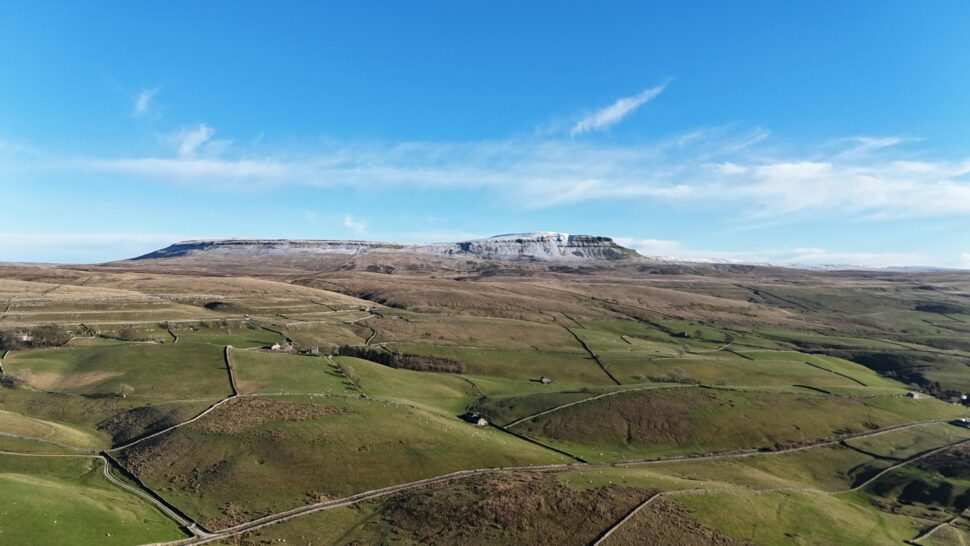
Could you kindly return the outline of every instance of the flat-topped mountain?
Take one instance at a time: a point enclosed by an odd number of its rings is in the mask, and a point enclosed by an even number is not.
[[[541,262],[560,262],[612,261],[638,257],[635,251],[618,245],[609,237],[548,232],[500,235],[488,238],[449,243],[405,244],[363,241],[259,239],[233,239],[184,241],[139,257],[134,260],[148,260],[193,257],[225,258],[246,257],[260,258],[273,257],[301,259],[332,256],[355,256],[374,253],[391,253],[424,254],[442,257]]]

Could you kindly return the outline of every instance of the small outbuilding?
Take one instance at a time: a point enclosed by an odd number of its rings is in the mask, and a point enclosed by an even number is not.
[[[907,392],[906,396],[913,399],[919,399],[920,397],[920,393],[915,391],[911,391]]]
[[[543,384],[550,384],[553,382],[551,378],[545,376],[541,376],[543,377],[540,377],[539,382]]]
[[[279,343],[275,343],[268,348],[273,351],[278,351],[283,350],[283,346]]]
[[[479,427],[487,427],[489,424],[488,420],[481,416],[475,413],[471,412],[466,412],[460,416],[461,419],[467,422],[475,425]]]

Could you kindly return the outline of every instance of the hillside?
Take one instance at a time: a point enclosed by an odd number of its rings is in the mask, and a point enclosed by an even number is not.
[[[32,544],[56,544],[60,537],[39,523],[53,518],[134,544],[186,536],[186,543],[258,544],[282,541],[313,544],[547,544],[551,535],[561,544],[774,544],[899,543],[943,525],[939,536],[963,536],[960,514],[970,493],[964,476],[950,471],[970,437],[970,430],[950,422],[970,415],[958,396],[970,390],[970,280],[960,273],[822,272],[729,264],[665,264],[634,255],[604,238],[535,233],[440,245],[392,245],[358,242],[237,240],[181,243],[137,259],[92,266],[0,266],[0,340],[4,345],[0,383],[0,452],[34,461],[0,470],[0,488],[13,499],[14,534]],[[132,514],[158,511],[137,529],[109,511],[122,502]],[[57,465],[50,455],[68,455],[83,465]],[[87,494],[105,501],[75,512]],[[62,491],[56,505],[46,500],[52,490]]]

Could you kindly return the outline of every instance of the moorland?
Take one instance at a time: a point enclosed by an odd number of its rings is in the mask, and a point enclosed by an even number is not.
[[[678,263],[641,257],[603,238],[588,238],[564,255],[541,239],[426,249],[330,246],[314,252],[312,243],[187,244],[135,259],[95,265],[0,265],[0,543],[9,544],[554,544],[914,544],[945,545],[970,542],[970,439],[964,393],[970,392],[970,273],[955,271],[822,271],[737,264]]]

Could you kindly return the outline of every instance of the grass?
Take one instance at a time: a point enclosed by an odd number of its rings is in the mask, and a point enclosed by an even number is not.
[[[951,526],[945,526],[926,539],[921,540],[920,544],[927,546],[965,546],[970,543],[970,531],[962,528]]]
[[[386,318],[371,318],[365,322],[380,332],[381,341],[402,342],[415,342],[446,346],[465,346],[510,349],[528,349],[544,351],[562,351],[567,350],[579,353],[585,352],[568,331],[559,326],[539,324],[527,321],[495,318],[420,316],[406,320],[388,314]]]
[[[942,446],[970,435],[970,431],[961,433],[959,428],[946,424],[928,424],[847,442],[852,446],[862,445],[875,451],[866,453],[839,445],[813,448],[796,452],[776,454],[768,453],[747,457],[733,457],[713,460],[672,462],[599,469],[581,469],[560,474],[560,479],[579,487],[591,487],[612,483],[665,490],[708,488],[734,488],[741,487],[755,489],[788,488],[808,488],[834,492],[847,490],[895,462],[879,458],[887,456],[879,451],[878,446],[903,446],[903,450],[891,452],[903,458],[916,454],[909,446],[922,445],[921,451]],[[954,437],[945,427],[949,427],[958,433]]]
[[[822,493],[796,492],[761,493],[733,492],[675,496],[670,498],[687,509],[693,518],[705,525],[731,536],[765,546],[813,545],[822,544],[864,544],[874,546],[901,544],[903,540],[913,538],[925,524],[908,517],[880,512],[855,495],[832,496]]]
[[[909,458],[922,452],[955,442],[964,439],[970,438],[970,429],[956,426],[946,423],[937,423],[872,437],[851,440],[846,443],[851,446],[880,456],[901,459]]]
[[[133,395],[160,398],[190,398],[211,395],[228,395],[230,390],[221,347],[210,345],[178,342],[178,344],[128,344],[73,348],[57,348],[15,352],[5,360],[4,367],[7,375],[22,381],[36,389],[80,394],[103,395]]]
[[[865,366],[839,358],[819,355],[812,355],[795,352],[742,352],[745,356],[760,361],[766,360],[796,362],[812,364],[819,369],[836,376],[849,378],[857,385],[878,388],[887,388],[904,389],[906,385],[879,375]]]
[[[189,343],[202,343],[223,346],[230,345],[241,348],[257,347],[271,345],[282,341],[282,337],[278,334],[260,328],[243,326],[246,323],[235,322],[228,326],[220,327],[217,322],[215,326],[203,327],[198,324],[188,325],[179,325],[172,330],[179,338],[178,344]],[[173,340],[166,331],[167,341]]]
[[[0,455],[0,494],[4,498],[0,509],[0,542],[7,544],[51,545],[80,544],[126,545],[172,540],[185,537],[176,525],[150,505],[108,483],[101,474],[101,462],[92,459],[11,456]]]
[[[239,389],[242,393],[257,394],[288,392],[299,393],[356,394],[356,389],[348,388],[345,378],[336,372],[328,360],[322,357],[303,356],[261,351],[231,350],[231,356]]]
[[[131,396],[127,398],[112,396],[88,396],[45,393],[0,386],[0,408],[6,411],[39,420],[56,428],[63,427],[88,437],[97,438],[95,449],[111,447],[113,437],[132,437],[157,428],[172,420],[182,420],[196,414],[222,396],[193,399],[171,400]],[[80,446],[92,447],[86,440]]]
[[[556,385],[546,386],[545,392],[530,392],[508,396],[495,396],[484,399],[477,404],[477,409],[487,415],[491,421],[501,424],[507,424],[519,419],[566,404],[589,399],[606,393],[619,392],[644,388],[666,388],[661,384],[649,385],[627,385],[576,389],[572,390],[551,390]],[[679,389],[682,385],[669,385]]]
[[[459,376],[391,368],[365,360],[348,357],[336,357],[335,361],[339,362],[358,382],[361,389],[371,397],[384,400],[392,400],[417,405],[430,410],[444,413],[450,416],[462,414],[478,398],[474,385]]]
[[[883,475],[866,487],[865,492],[873,498],[874,502],[896,510],[941,520],[960,513],[970,507],[970,470],[966,463],[970,453],[970,446],[964,444],[948,448],[908,465],[897,468]]]
[[[0,433],[37,438],[68,445],[83,449],[95,449],[100,443],[99,438],[89,433],[61,424],[30,417],[9,411],[0,410]]]
[[[698,389],[662,389],[625,393],[565,408],[519,425],[517,431],[588,459],[598,461],[753,448],[772,448],[902,423],[935,418],[948,418],[965,414],[961,408],[931,400],[912,400],[896,397],[857,399],[806,394],[754,391]]]
[[[808,365],[803,362],[791,360],[746,360],[730,355],[726,358],[709,357],[703,358],[647,359],[617,359],[603,356],[605,366],[623,382],[641,382],[649,379],[690,381],[713,385],[772,386],[806,385],[824,388],[831,387],[850,387],[858,385],[850,379]]]
[[[526,350],[474,349],[466,349],[415,344],[389,344],[388,347],[395,351],[413,354],[437,356],[459,360],[464,362],[467,374],[517,380],[537,380],[542,376],[551,377],[556,383],[570,386],[592,386],[613,384],[609,378],[587,354],[573,352],[554,353]]]
[[[274,398],[263,403],[251,398],[228,404],[197,422],[120,453],[123,461],[139,477],[181,508],[217,527],[233,522],[236,516],[248,519],[330,496],[339,496],[469,468],[539,464],[566,461],[564,457],[491,429],[480,429],[454,418],[391,403],[340,398]]]
[[[282,522],[278,524],[241,535],[238,539],[234,538],[224,541],[218,541],[211,543],[220,546],[239,546],[239,544],[258,544],[283,543],[310,546],[333,546],[346,544],[350,541],[356,540],[355,534],[374,516],[374,503],[363,503],[359,505],[332,509],[314,513]]]
[[[0,434],[0,451],[5,451],[19,453],[35,453],[76,454],[77,451],[63,447],[43,442],[15,437],[7,436]]]

